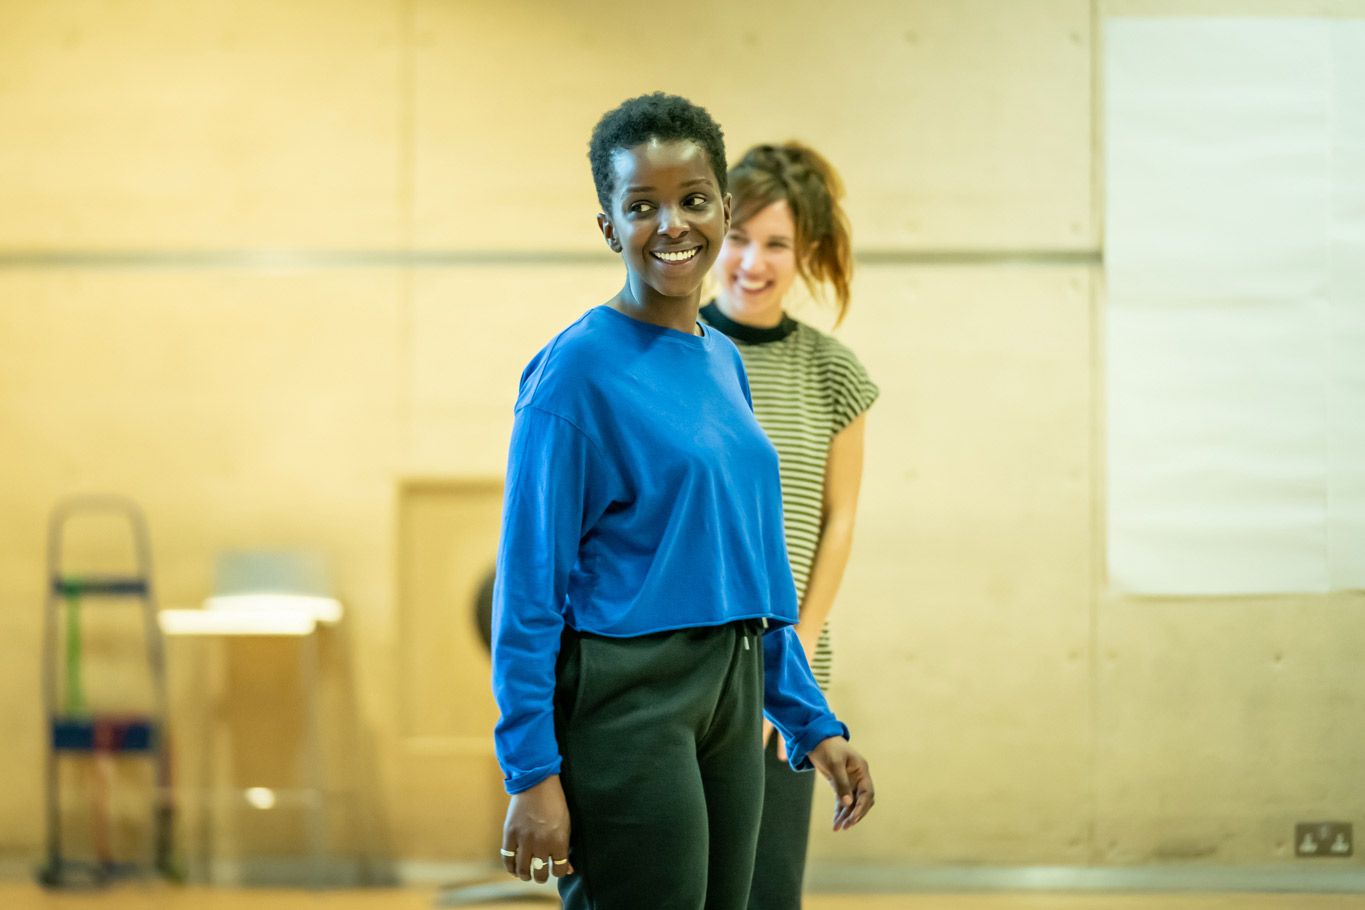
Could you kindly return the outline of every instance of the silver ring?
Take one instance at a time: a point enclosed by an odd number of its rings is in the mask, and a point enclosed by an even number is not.
[[[533,871],[538,871],[545,868],[547,864],[546,861],[538,857],[536,857],[531,860],[530,867]]]
[[[505,849],[500,849],[501,855],[505,857],[515,857],[516,854],[515,851],[509,851]]]

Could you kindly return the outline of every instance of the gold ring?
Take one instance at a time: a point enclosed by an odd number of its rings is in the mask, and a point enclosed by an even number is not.
[[[562,865],[568,863],[568,859],[556,860],[552,858],[551,862],[555,865]]]

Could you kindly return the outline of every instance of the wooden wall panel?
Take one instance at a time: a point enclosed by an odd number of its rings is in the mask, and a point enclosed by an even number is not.
[[[405,740],[438,740],[479,739],[491,747],[491,735],[498,715],[491,693],[491,658],[477,631],[474,603],[496,556],[502,501],[501,482],[432,482],[406,483],[400,501],[401,590],[399,649],[400,675],[403,683],[401,733]]]
[[[591,129],[600,115],[630,96],[660,89],[684,95],[707,107],[726,131],[728,153],[735,158],[755,142],[802,138],[829,155],[846,178],[857,242],[864,247],[1075,248],[1094,244],[1091,216],[1089,4],[1081,0],[916,2],[833,5],[812,0],[780,5],[703,2],[666,25],[667,42],[642,25],[639,7],[617,0],[586,8],[524,0],[490,6],[476,1],[417,0],[415,75],[415,237],[422,246],[494,249],[594,250],[600,242],[591,218],[596,209],[586,151]]]
[[[400,4],[383,0],[307,0],[285,3],[145,0],[30,3],[0,2],[0,119],[5,137],[0,154],[0,247],[48,249],[389,246],[397,241],[401,211],[399,142]]]
[[[6,744],[0,755],[0,771],[13,785],[0,788],[0,857],[9,854],[29,859],[44,834],[42,772],[45,753],[41,735],[43,716],[40,664],[42,625],[42,569],[39,560],[12,550],[0,565],[5,581],[6,596],[0,599],[0,693],[0,736]]]
[[[1357,680],[1365,652],[1364,598],[1357,594],[1200,600],[1107,597],[1100,602],[1096,688],[1097,860],[1117,864],[1196,861],[1208,864],[1271,863],[1292,859],[1295,823],[1355,819],[1365,814],[1365,787],[1355,772],[1365,751],[1365,738],[1357,721],[1365,705]],[[1333,864],[1361,865],[1360,856]]]
[[[147,507],[164,603],[193,605],[207,592],[215,550],[238,545],[321,545],[333,554],[348,620],[324,656],[326,716],[356,723],[356,736],[328,724],[329,773],[368,794],[356,814],[372,848],[409,859],[484,859],[506,804],[486,737],[493,709],[458,616],[477,558],[439,556],[489,544],[520,370],[553,334],[620,287],[621,265],[602,250],[585,150],[592,123],[626,96],[659,88],[709,105],[737,154],[753,142],[798,137],[825,151],[846,176],[857,247],[904,255],[943,249],[1090,250],[1099,244],[1092,110],[1100,107],[1092,4],[1080,0],[728,5],[709,0],[662,28],[636,5],[457,0],[203,3],[0,0],[0,250],[348,249],[417,246],[468,255],[461,263],[403,273],[353,264],[327,271],[6,269],[0,277],[0,721],[1,851],[29,857],[40,842],[41,723],[37,684],[43,520],[63,492],[110,488]],[[926,268],[863,266],[850,319],[840,331],[884,390],[871,416],[859,538],[836,613],[836,703],[878,771],[879,812],[859,831],[829,835],[825,790],[816,813],[815,861],[883,864],[1286,863],[1291,821],[1357,815],[1363,798],[1352,777],[1365,746],[1356,730],[1357,597],[1149,603],[1107,596],[1101,576],[1103,353],[1095,349],[1100,277],[1078,268]],[[1103,0],[1099,15],[1361,15],[1351,0]],[[415,477],[446,491],[474,481],[481,492],[458,508],[434,498],[420,601],[404,599],[413,551],[399,494]],[[464,677],[432,662],[402,664],[414,638],[452,638]],[[259,660],[278,676],[291,658],[248,650],[225,658],[240,672]],[[297,832],[290,822],[249,835],[274,850]],[[291,769],[292,745],[260,767],[266,775]],[[829,314],[804,306],[797,314],[827,328]]]
[[[0,540],[0,624],[5,678],[15,683],[0,704],[0,724],[9,745],[0,758],[0,771],[23,784],[0,803],[0,848],[36,844],[42,831],[38,797],[43,746],[38,683],[46,517],[57,497],[78,492],[114,492],[129,496],[144,508],[151,532],[155,578],[162,606],[197,606],[210,591],[214,554],[229,547],[318,546],[332,556],[336,588],[364,648],[328,663],[330,685],[360,692],[345,709],[362,726],[387,724],[393,712],[388,692],[392,506],[402,383],[396,277],[389,273],[259,274],[189,272],[10,272],[0,276],[0,425],[5,436],[6,482],[0,486]],[[358,756],[351,767],[373,768],[375,759]]]
[[[398,771],[393,805],[398,848],[405,859],[487,860],[496,846],[506,806],[501,771],[495,760],[492,733],[498,714],[491,690],[491,661],[475,625],[475,597],[495,559],[501,508],[501,482],[429,480],[405,483],[400,500],[400,609],[399,662],[401,727],[396,758]]]
[[[521,373],[534,355],[555,335],[588,310],[612,297],[624,282],[624,267],[607,257],[602,265],[484,266],[418,273],[413,282],[411,379],[412,439],[407,466],[409,475],[500,477],[505,470],[513,413]]]
[[[960,864],[982,856],[999,865],[1084,862],[1089,818],[1091,415],[1090,278],[1084,269],[926,269],[864,268],[857,282],[855,306],[839,336],[857,352],[883,391],[868,417],[866,466],[854,552],[835,611],[835,680],[831,698],[877,770],[878,816],[874,823],[845,834],[819,833],[812,849],[818,859]]]

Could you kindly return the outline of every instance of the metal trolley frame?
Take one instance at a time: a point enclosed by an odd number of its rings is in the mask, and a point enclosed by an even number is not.
[[[46,725],[46,785],[47,863],[38,870],[39,882],[50,887],[99,886],[121,877],[142,875],[152,871],[177,879],[172,862],[172,821],[165,657],[152,581],[151,555],[146,523],[139,508],[128,499],[110,496],[80,496],[60,500],[51,512],[48,525],[47,578],[43,665],[43,691]],[[72,860],[63,854],[59,757],[64,754],[83,754],[92,756],[139,755],[153,761],[155,782],[151,811],[153,855],[147,863],[115,862],[108,842],[98,846],[95,861]],[[95,598],[101,609],[119,601],[135,601],[143,612],[146,658],[152,685],[153,711],[149,714],[92,713],[85,708],[81,672],[81,613],[84,597]],[[63,542],[65,527],[74,519],[99,513],[120,515],[127,521],[133,542],[136,564],[127,575],[76,575],[63,568]],[[64,630],[66,648],[60,647],[59,634]],[[66,605],[65,624],[60,614]]]

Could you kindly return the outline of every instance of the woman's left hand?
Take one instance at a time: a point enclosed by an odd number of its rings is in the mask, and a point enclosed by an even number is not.
[[[820,742],[808,755],[817,770],[829,780],[836,793],[836,809],[833,822],[833,830],[845,830],[857,823],[870,811],[875,801],[874,789],[867,761],[841,737],[831,737]]]

